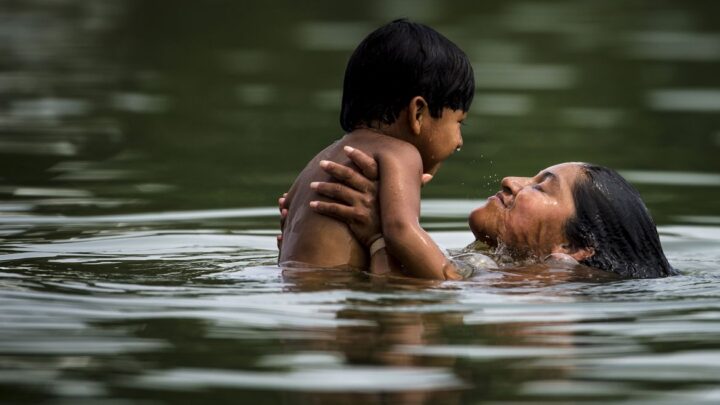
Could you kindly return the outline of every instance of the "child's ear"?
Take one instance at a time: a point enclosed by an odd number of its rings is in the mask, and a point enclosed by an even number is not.
[[[412,98],[409,104],[408,109],[408,117],[410,122],[410,126],[411,130],[414,135],[419,135],[421,132],[423,121],[424,116],[428,114],[428,105],[424,98],[420,96],[417,96]]]

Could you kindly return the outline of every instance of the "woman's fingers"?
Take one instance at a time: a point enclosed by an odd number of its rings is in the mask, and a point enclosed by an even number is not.
[[[382,232],[377,203],[377,181],[377,164],[375,160],[361,151],[346,147],[345,151],[359,170],[333,162],[324,160],[320,162],[321,168],[339,182],[311,182],[311,188],[321,195],[330,198],[333,202],[319,201],[312,201],[309,207],[316,212],[339,220],[346,223],[354,235],[365,245],[375,236]]]
[[[430,182],[433,178],[433,175],[425,173],[426,174],[422,174],[421,181],[421,183],[423,186]]]
[[[284,210],[286,215],[288,207],[287,201],[287,197],[288,193],[283,193],[283,194],[278,200],[278,208],[281,214],[281,217],[284,218],[283,212]]]
[[[377,162],[374,158],[366,154],[362,151],[358,149],[353,148],[349,146],[345,146],[344,150],[346,154],[361,171],[365,177],[371,180],[377,180],[378,176]]]
[[[280,220],[281,225],[281,229],[283,228],[284,224],[284,222],[288,214],[287,193],[284,193],[283,196],[278,199],[278,207],[280,212],[281,222]]]
[[[337,203],[318,201],[311,201],[309,205],[315,212],[335,218],[344,222],[352,221],[357,218],[357,214],[354,208],[352,207]]]
[[[375,183],[367,178],[362,174],[349,167],[330,161],[324,160],[320,162],[321,168],[327,173],[335,179],[348,186],[360,192],[374,192],[375,188]]]
[[[343,184],[338,183],[318,182],[312,182],[310,186],[314,190],[319,194],[337,201],[345,203],[351,206],[355,205],[358,202],[367,203],[362,200],[364,195]]]
[[[281,218],[280,221],[280,228],[282,233],[284,226],[285,220],[288,214],[287,197],[288,193],[284,193],[278,200],[278,206],[280,213]],[[279,251],[281,249],[283,237],[282,234],[277,235],[277,245]]]

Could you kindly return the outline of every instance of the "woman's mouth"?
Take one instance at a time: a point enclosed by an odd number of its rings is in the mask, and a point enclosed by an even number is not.
[[[501,192],[499,192],[489,198],[496,198],[499,202],[504,208],[508,208],[508,203],[505,199],[505,197],[503,193]]]

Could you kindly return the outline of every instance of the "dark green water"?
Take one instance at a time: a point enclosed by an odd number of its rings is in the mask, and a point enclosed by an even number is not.
[[[641,402],[645,403],[716,402],[720,401],[720,158],[720,3],[713,1],[497,1],[249,2],[0,0],[0,402],[98,403],[238,402],[249,403],[308,403]],[[465,144],[423,191],[424,224],[443,248],[460,248],[472,240],[464,218],[508,175],[529,175],[561,161],[590,161],[619,169],[640,191],[658,223],[667,256],[683,275],[669,279],[592,282],[549,268],[542,277],[527,277],[528,268],[494,273],[472,282],[435,284],[373,281],[361,274],[322,272],[283,275],[275,265],[276,199],[319,149],[341,136],[338,120],[341,82],[346,59],[363,36],[382,23],[404,16],[429,24],[457,42],[473,60],[478,91],[464,131]]]

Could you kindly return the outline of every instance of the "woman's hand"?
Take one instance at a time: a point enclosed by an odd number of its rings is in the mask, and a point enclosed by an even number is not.
[[[281,250],[283,236],[282,233],[284,229],[284,225],[286,218],[288,214],[287,195],[289,193],[284,193],[278,200],[278,206],[280,213],[281,218],[280,219],[280,227],[281,233],[277,235],[277,244],[278,250]]]
[[[316,182],[311,183],[311,187],[319,194],[334,200],[336,202],[312,201],[309,206],[316,212],[335,218],[347,224],[355,236],[367,247],[380,237],[382,231],[377,200],[377,181],[378,173],[376,160],[359,150],[346,146],[344,150],[346,154],[361,172],[356,171],[352,168],[329,161],[321,161],[320,167],[340,183]]]
[[[312,201],[310,205],[312,209],[321,214],[333,217],[348,224],[354,235],[367,247],[380,237],[382,229],[377,199],[377,191],[378,169],[375,159],[358,149],[347,146],[343,149],[346,154],[361,172],[356,171],[352,168],[329,161],[321,161],[320,167],[340,183],[315,182],[311,183],[311,187],[320,194],[334,200],[335,202]],[[432,175],[423,173],[421,181],[423,186],[432,180]]]
[[[321,161],[321,168],[341,183],[313,182],[310,186],[318,193],[334,200],[336,202],[312,201],[310,205],[311,209],[321,214],[333,217],[348,224],[354,235],[367,247],[381,236],[381,225],[377,199],[377,181],[378,175],[377,162],[370,156],[358,149],[346,146],[344,150],[346,154],[361,171],[329,161]],[[281,233],[288,213],[287,192],[278,199],[278,208],[281,216],[280,225]],[[433,179],[431,174],[422,174],[422,185]],[[280,251],[282,243],[282,233],[277,236],[277,246]]]

